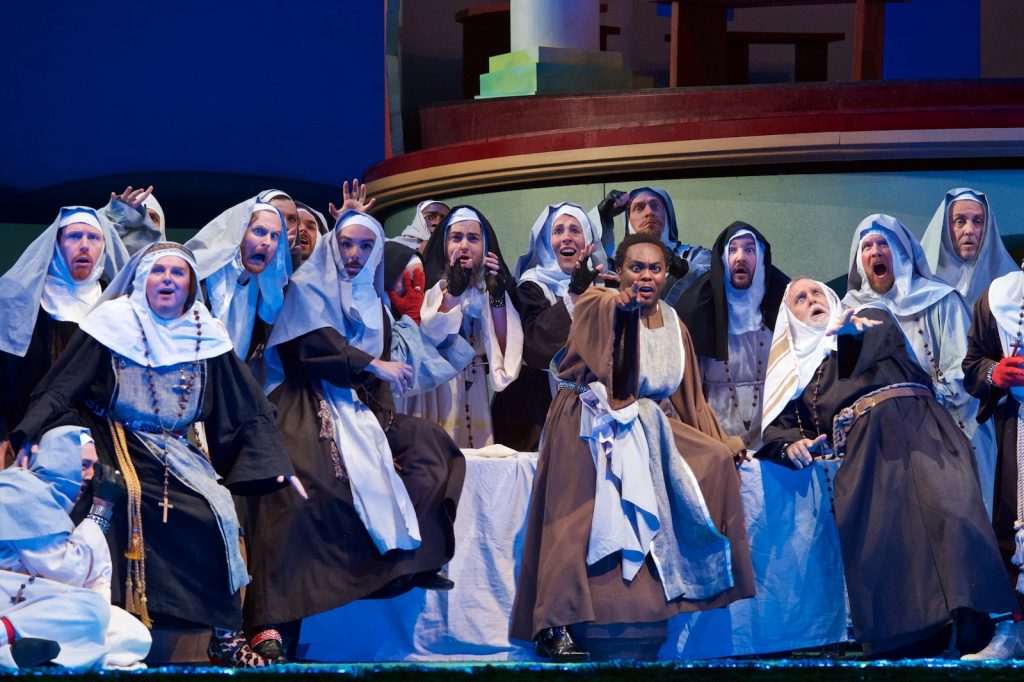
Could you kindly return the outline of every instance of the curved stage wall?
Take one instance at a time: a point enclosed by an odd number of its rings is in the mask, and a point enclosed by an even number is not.
[[[388,213],[385,225],[391,235],[409,222],[415,202],[429,197],[478,206],[497,228],[506,255],[525,250],[530,226],[545,204],[570,200],[591,208],[610,190],[649,184],[666,188],[673,197],[682,233],[689,240],[710,245],[723,227],[740,218],[758,227],[772,242],[775,261],[788,273],[832,279],[846,272],[852,228],[866,215],[880,211],[894,214],[920,236],[947,188],[968,185],[988,193],[1003,236],[1024,233],[1024,81],[998,81],[861,83],[656,90],[610,95],[513,98],[436,106],[421,113],[425,149],[387,160],[371,168],[365,175],[381,209]]]

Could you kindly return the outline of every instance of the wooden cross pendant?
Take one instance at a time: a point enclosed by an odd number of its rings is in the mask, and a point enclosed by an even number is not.
[[[174,508],[174,505],[169,502],[168,498],[164,495],[163,501],[157,505],[163,508],[162,517],[162,522],[166,524],[168,521],[168,513],[169,509]]]

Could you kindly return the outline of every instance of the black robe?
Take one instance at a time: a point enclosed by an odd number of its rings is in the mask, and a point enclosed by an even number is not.
[[[374,357],[350,345],[334,328],[320,328],[278,346],[285,376],[284,382],[269,395],[278,408],[278,423],[298,475],[310,497],[308,503],[285,491],[250,501],[250,569],[253,579],[246,594],[245,613],[247,628],[294,621],[369,596],[398,579],[420,572],[438,570],[453,557],[455,542],[453,524],[465,474],[465,460],[453,441],[438,425],[416,417],[397,415],[385,433],[396,465],[416,511],[422,542],[415,551],[393,550],[381,556],[355,510],[349,481],[336,478],[330,450],[331,429],[322,440],[320,408],[314,389],[323,379],[338,387],[357,388],[361,400],[372,408],[384,427],[395,408],[389,386],[364,370]],[[386,333],[384,347],[391,347]]]
[[[523,352],[524,364],[517,379],[502,391],[495,394],[491,407],[495,442],[519,451],[537,451],[552,396],[548,368],[553,357],[567,342],[572,321],[564,302],[560,299],[553,304],[545,297],[540,284],[528,281],[517,287],[518,309],[524,333]]]
[[[78,327],[78,323],[56,320],[40,307],[36,319],[30,343],[23,357],[0,351],[0,376],[3,388],[0,392],[0,441],[8,439],[10,430],[21,421],[29,405],[30,395],[57,359]]]
[[[996,462],[992,523],[1011,585],[1016,585],[1020,569],[1009,561],[1015,550],[1014,530],[1013,526],[1016,519],[1017,483],[1017,431],[1019,402],[1008,391],[989,384],[986,379],[987,370],[1003,357],[999,331],[990,310],[988,290],[975,303],[973,322],[968,337],[968,348],[963,364],[965,389],[981,402],[977,417],[980,424],[990,417],[994,418],[998,456]],[[1024,595],[1015,592],[1019,610],[1024,610]]]
[[[970,443],[945,409],[932,397],[914,396],[883,401],[855,422],[848,435],[845,458],[834,482],[834,505],[855,635],[870,656],[924,640],[948,624],[954,609],[967,608],[980,613],[1011,612],[1016,604],[1004,575],[979,488]],[[881,326],[869,329],[860,337],[840,336],[837,351],[823,361],[820,375],[764,430],[764,445],[757,456],[789,464],[782,450],[788,443],[823,432],[831,435],[834,416],[861,396],[894,383],[914,382],[930,388],[931,380],[909,353],[899,325],[885,310],[863,309],[862,316],[883,321]]]
[[[699,357],[712,358],[719,361],[728,361],[728,307],[725,280],[729,275],[723,260],[725,250],[735,234],[742,230],[749,230],[764,247],[763,263],[765,280],[765,292],[760,305],[763,323],[768,330],[774,329],[777,315],[790,278],[772,264],[771,245],[755,228],[738,220],[725,229],[718,237],[712,250],[712,261],[710,270],[702,275],[679,297],[673,307],[691,332],[695,349]]]
[[[167,495],[172,506],[167,524],[162,524],[163,466],[127,427],[127,446],[141,484],[148,609],[155,622],[167,617],[201,625],[237,628],[241,626],[240,595],[230,592],[224,542],[208,502],[171,475]],[[284,444],[274,422],[274,407],[265,399],[250,372],[232,351],[207,360],[202,405],[195,421],[204,421],[212,465],[233,494],[257,495],[280,489],[276,477],[294,473],[284,452]],[[42,433],[57,426],[80,425],[90,428],[100,462],[118,468],[108,420],[82,407],[89,403],[108,409],[114,402],[117,385],[109,349],[81,330],[74,335],[63,354],[33,394],[30,409],[12,434],[12,444],[38,440]],[[108,537],[112,560],[112,602],[123,607],[127,563],[123,555],[128,543],[127,503],[115,508]]]

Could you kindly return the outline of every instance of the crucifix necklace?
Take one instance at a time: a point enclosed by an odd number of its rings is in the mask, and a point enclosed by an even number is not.
[[[160,413],[160,403],[156,383],[156,374],[150,359],[150,350],[147,336],[140,320],[140,328],[146,360],[146,374],[153,415],[159,424],[163,435],[163,450],[161,460],[163,467],[163,483],[162,500],[157,505],[162,508],[162,523],[168,523],[168,512],[175,507],[169,500],[170,457],[167,445],[168,428],[164,426]],[[179,368],[178,383],[172,386],[172,391],[178,395],[176,417],[171,426],[180,424],[189,405],[190,398],[193,393],[199,368],[198,356],[201,346],[201,325],[199,312],[197,308],[194,312],[196,331],[195,357],[191,363],[191,370],[186,376],[184,362]]]

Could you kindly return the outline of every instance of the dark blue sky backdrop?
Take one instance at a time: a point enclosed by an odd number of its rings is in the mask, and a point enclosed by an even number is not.
[[[338,185],[384,157],[383,3],[378,1],[330,0],[100,0],[2,0],[0,12],[0,186],[29,190],[91,177],[150,171],[256,175]]]
[[[908,3],[891,3],[887,5],[883,74],[886,80],[904,79],[967,78],[978,78],[980,74],[980,0],[915,0]]]

